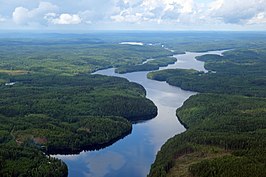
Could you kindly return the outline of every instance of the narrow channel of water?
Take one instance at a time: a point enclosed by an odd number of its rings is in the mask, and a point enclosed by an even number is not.
[[[56,155],[55,157],[62,159],[68,166],[70,177],[76,177],[80,176],[93,177],[143,177],[148,174],[151,164],[154,162],[156,154],[162,145],[171,137],[177,134],[184,132],[185,128],[181,125],[176,116],[176,109],[182,106],[183,102],[196,93],[183,90],[177,87],[170,86],[165,82],[161,82],[147,79],[146,76],[148,72],[138,72],[123,74],[114,73],[114,69],[99,70],[94,74],[99,74],[111,76],[116,76],[126,78],[130,81],[141,84],[147,90],[147,97],[154,102],[158,109],[158,114],[154,119],[133,125],[133,129],[131,134],[120,140],[110,146],[98,151],[92,151],[82,152],[77,155]],[[216,54],[221,55],[222,51],[210,51],[212,52],[198,53],[187,52],[186,54],[179,55],[175,55],[178,62],[159,69],[170,69],[174,68],[193,69],[206,72],[203,62],[195,60],[195,56],[200,56],[206,54]]]

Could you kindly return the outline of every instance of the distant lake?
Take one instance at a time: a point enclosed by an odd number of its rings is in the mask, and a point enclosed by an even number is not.
[[[138,45],[142,46],[145,45],[141,42],[122,42],[118,44],[127,45]]]
[[[84,176],[89,177],[143,177],[147,175],[150,169],[151,164],[154,162],[156,154],[161,147],[169,138],[186,130],[179,122],[176,116],[176,109],[181,106],[189,97],[196,94],[196,92],[186,91],[176,87],[168,85],[166,82],[161,82],[147,79],[146,76],[148,72],[138,72],[123,74],[114,73],[114,68],[97,71],[95,74],[99,74],[111,76],[116,76],[126,78],[130,81],[141,84],[147,90],[147,97],[154,102],[158,109],[158,114],[154,119],[133,125],[133,129],[131,134],[120,140],[110,146],[98,151],[92,151],[82,152],[77,155],[56,155],[55,157],[62,159],[68,166],[70,177]],[[220,55],[223,51],[210,51],[212,52],[196,53],[187,52],[186,54],[174,55],[177,59],[177,63],[160,68],[161,69],[179,68],[188,69],[194,69],[206,72],[203,62],[195,60],[195,56],[200,56],[206,54],[216,54]]]

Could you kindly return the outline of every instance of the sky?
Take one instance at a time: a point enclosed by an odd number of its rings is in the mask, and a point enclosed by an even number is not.
[[[175,31],[194,30],[215,31],[219,30],[224,31],[242,31],[266,30],[266,0],[0,0],[0,30],[38,30],[42,31],[49,30],[83,31],[98,30],[160,30]]]

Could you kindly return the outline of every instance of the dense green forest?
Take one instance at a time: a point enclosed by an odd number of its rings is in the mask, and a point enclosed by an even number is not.
[[[204,55],[200,57],[197,57],[198,60],[205,61],[205,68],[210,71],[206,73],[191,70],[175,69],[164,70],[152,72],[148,74],[149,78],[161,81],[165,81],[171,85],[177,86],[183,89],[188,90],[207,93],[209,92],[216,93],[239,94],[249,96],[266,97],[266,69],[266,48],[253,48],[255,49],[241,50],[233,50],[225,52],[224,56],[214,55]]]
[[[265,148],[266,142],[266,104],[265,65],[266,53],[264,48],[233,50],[224,53],[224,56],[212,55],[204,55],[196,59],[206,61],[205,66],[209,71],[208,73],[200,72],[193,70],[184,70],[178,69],[161,71],[149,73],[148,77],[157,80],[166,81],[170,84],[186,89],[205,93],[190,97],[181,108],[177,109],[177,117],[188,130],[184,133],[177,135],[169,140],[161,149],[157,155],[155,163],[152,166],[149,176],[197,176],[201,177],[218,176],[226,177],[235,176],[243,177],[254,176],[258,177],[266,175],[266,152]]]
[[[89,74],[99,69],[111,67],[117,67],[130,64],[138,64],[143,62],[148,58],[167,56],[171,53],[157,46],[132,46],[107,43],[97,39],[84,40],[75,38],[42,38],[34,39],[30,38],[23,38],[2,39],[0,43],[0,135],[0,176],[67,176],[67,166],[58,159],[49,158],[46,154],[60,153],[61,154],[78,153],[83,150],[91,150],[103,148],[111,144],[130,133],[132,129],[132,122],[150,119],[157,115],[157,108],[150,100],[146,99],[146,90],[141,86],[121,78],[96,75]]]
[[[241,96],[235,96],[218,94],[199,94],[190,98],[181,108],[177,110],[177,115],[181,122],[189,129],[184,133],[176,136],[168,141],[157,155],[156,160],[151,169],[150,176],[164,176],[167,174],[170,176],[200,176],[204,177],[211,176],[260,176],[265,176],[266,172],[266,152],[265,148],[266,142],[266,134],[265,130],[266,126],[266,102],[265,98],[257,98]]]
[[[175,62],[176,58],[168,57],[186,51],[200,51],[224,49],[238,49],[226,53],[221,63],[215,59],[207,62],[207,58],[220,58],[216,56],[204,56],[198,60],[206,60],[206,68],[213,71],[218,75],[223,70],[228,71],[227,80],[230,75],[230,68],[239,69],[239,73],[249,76],[250,80],[244,82],[242,94],[252,96],[264,96],[265,91],[261,89],[265,86],[263,53],[264,49],[257,48],[264,45],[266,37],[264,33],[259,34],[233,33],[191,33],[182,32],[178,33],[167,32],[119,33],[64,34],[15,33],[11,34],[0,33],[0,158],[0,176],[67,176],[67,166],[58,159],[51,158],[48,154],[59,153],[77,153],[85,149],[97,149],[107,146],[131,132],[132,122],[153,118],[157,113],[157,109],[151,101],[145,98],[146,93],[142,86],[120,78],[91,75],[92,72],[102,69],[113,67],[117,68],[116,72],[124,73],[129,72],[155,70],[162,66]],[[196,175],[207,166],[211,166],[215,170],[223,161],[232,163],[237,160],[247,151],[241,151],[233,157],[229,147],[225,150],[217,145],[208,145],[191,142],[180,144],[177,155],[186,152],[204,152],[230,155],[220,160],[205,161],[190,167],[190,173]],[[152,174],[163,174],[175,165],[172,156],[173,154],[169,152],[160,167],[161,171],[157,173],[158,168],[154,164]],[[258,161],[255,166],[249,167],[259,169],[265,166],[260,166],[261,159],[250,159],[251,155],[257,153],[252,150],[249,156],[244,156],[240,160],[248,164],[252,160]],[[197,75],[209,75],[214,73],[198,73],[194,71],[180,71],[188,78]],[[144,42],[144,46],[124,45],[119,45],[124,41]],[[251,57],[245,59],[247,69],[243,71],[240,58],[246,54]],[[222,93],[233,94],[229,91],[216,91],[215,93]],[[166,51],[163,47],[176,50],[174,52]],[[257,53],[256,60],[253,60],[254,53]],[[257,132],[263,135],[264,129]],[[191,128],[184,118],[183,122]],[[245,53],[249,47],[251,53]],[[258,111],[265,108],[258,107]],[[249,74],[248,69],[253,69]],[[258,97],[258,102],[263,102]],[[252,43],[251,39],[257,41]],[[147,59],[154,59],[146,62]],[[220,66],[224,67],[219,71]],[[251,85],[253,89],[248,89]],[[196,148],[201,150],[195,151]]]
[[[1,39],[0,48],[0,69],[5,70],[22,70],[26,72],[37,73],[57,74],[64,75],[75,75],[81,73],[91,73],[97,70],[112,67],[116,67],[141,64],[143,62],[147,59],[172,55],[171,52],[164,49],[160,46],[152,46],[144,45],[146,46],[123,45],[103,42],[96,40],[88,39],[86,42],[86,39],[72,38],[68,39],[38,38],[38,40],[30,39],[24,39]]]
[[[61,177],[67,177],[68,173],[67,165],[61,161],[57,159],[47,156],[40,151],[30,147],[10,145],[0,145],[0,172],[1,176],[12,176],[18,177],[16,176],[34,177],[38,176]]]
[[[16,84],[12,86],[1,85],[1,89],[0,98],[1,102],[0,109],[1,114],[8,116],[24,116],[30,114],[45,114],[56,118],[63,119],[74,116],[84,116],[88,115],[103,116],[113,115],[114,116],[121,116],[126,118],[129,120],[148,119],[154,117],[157,113],[156,107],[154,105],[151,101],[145,98],[146,93],[143,87],[135,83],[128,82],[126,79],[96,75],[85,74],[73,76],[48,76],[30,75],[25,75],[10,77],[10,81]]]
[[[1,124],[0,129],[2,147],[4,147],[3,156],[1,154],[1,162],[3,170],[3,174],[20,173],[20,171],[10,171],[13,167],[13,162],[24,168],[32,166],[31,161],[25,166],[26,161],[20,159],[20,155],[16,161],[9,160],[4,157],[5,153],[12,153],[13,151],[19,154],[27,153],[24,148],[38,149],[47,153],[77,153],[85,149],[98,149],[106,146],[131,132],[132,126],[130,121],[143,120],[152,118],[157,115],[157,109],[151,101],[145,98],[146,93],[143,87],[135,83],[133,83],[121,78],[96,75],[84,74],[73,76],[27,74],[25,75],[10,75],[8,80],[16,84],[11,86],[3,84],[0,86],[1,90],[0,97],[0,120]],[[40,155],[35,158],[39,162],[45,161],[45,156]],[[62,164],[58,161],[54,160],[51,162]],[[24,156],[26,160],[29,156]],[[65,168],[64,164],[61,168]],[[12,158],[15,159],[16,155]]]

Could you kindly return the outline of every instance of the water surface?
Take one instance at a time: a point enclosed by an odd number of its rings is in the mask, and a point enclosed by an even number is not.
[[[184,104],[182,103],[197,92],[186,91],[176,87],[168,85],[166,82],[161,82],[147,79],[146,76],[148,72],[138,72],[123,74],[114,73],[114,68],[98,71],[94,74],[99,74],[111,76],[115,76],[127,78],[130,81],[141,84],[147,90],[147,97],[154,102],[158,109],[158,114],[154,119],[133,125],[133,129],[131,134],[120,140],[110,146],[98,151],[92,151],[82,152],[77,155],[58,155],[54,157],[62,159],[68,166],[70,177],[84,176],[89,177],[143,177],[148,174],[151,164],[154,162],[156,154],[162,145],[171,137],[177,134],[184,132],[185,128],[181,125],[176,116],[176,109]],[[195,60],[195,57],[205,54],[220,54],[224,51],[211,51],[213,52],[199,53],[188,53],[180,55],[175,55],[177,62],[166,67],[161,67],[160,69],[180,68],[187,69],[194,69],[206,72],[203,62]]]
[[[122,42],[118,44],[127,45],[137,45],[141,46],[145,45],[141,42]]]

